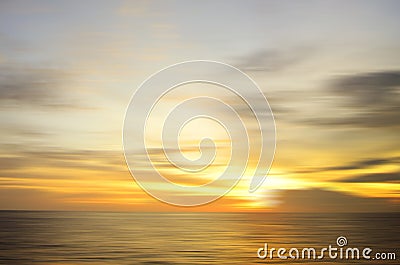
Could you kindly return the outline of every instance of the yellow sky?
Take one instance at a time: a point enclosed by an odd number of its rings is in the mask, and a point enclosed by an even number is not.
[[[288,4],[263,1],[189,3],[185,1],[130,1],[71,3],[54,3],[50,1],[26,2],[11,1],[0,4],[0,209],[118,210],[141,211],[398,211],[400,203],[400,146],[399,129],[400,45],[398,3],[390,1],[354,1],[344,10],[340,3],[333,2]],[[254,194],[247,191],[257,160],[251,155],[247,171],[237,186],[223,198],[205,206],[186,209],[165,204],[146,194],[133,180],[125,163],[122,145],[122,129],[125,112],[132,94],[147,77],[168,65],[193,59],[207,59],[229,63],[248,74],[259,86],[268,100],[275,116],[277,144],[275,159],[266,182]],[[204,184],[220,174],[229,160],[229,139],[223,128],[209,120],[191,122],[182,132],[180,142],[186,156],[193,159],[199,156],[198,143],[203,136],[212,136],[218,145],[215,165],[196,175],[185,174],[172,166],[165,166],[165,156],[155,153],[160,172],[176,183],[191,185]],[[156,151],[160,146],[161,124],[169,108],[194,95],[211,95],[241,109],[241,102],[222,89],[193,86],[178,89],[165,96],[150,118],[147,141]],[[254,129],[254,121],[246,117],[247,128]],[[254,131],[249,131],[250,140],[257,144]]]

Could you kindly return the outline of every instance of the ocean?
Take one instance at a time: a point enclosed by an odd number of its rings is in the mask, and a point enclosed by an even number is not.
[[[266,264],[270,263],[291,264],[335,264],[339,263],[352,264],[399,264],[399,254],[400,230],[399,213],[332,214],[270,213],[133,213],[87,212],[33,211],[0,211],[0,264],[173,264]],[[337,238],[341,236],[347,240],[347,247],[357,247],[361,251],[367,247],[372,249],[371,257],[376,253],[395,253],[397,260],[362,260],[331,259],[326,255],[321,260],[297,259],[288,257],[288,251],[292,248],[301,249],[314,247],[318,255],[322,248],[330,245],[338,247]],[[259,248],[265,247],[265,243],[271,248],[285,248],[287,259],[279,259],[274,252],[272,258],[260,259],[257,253]]]

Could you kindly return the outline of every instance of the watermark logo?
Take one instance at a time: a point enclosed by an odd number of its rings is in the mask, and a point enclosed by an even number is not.
[[[346,246],[347,244],[347,238],[343,236],[339,236],[336,241],[336,244],[340,247]]]
[[[126,111],[123,132],[123,145],[126,162],[131,174],[142,189],[155,198],[170,204],[182,206],[193,206],[205,204],[213,201],[229,192],[240,180],[248,165],[249,157],[257,157],[258,161],[249,185],[249,192],[255,192],[264,181],[269,171],[275,152],[275,124],[273,114],[266,98],[255,82],[248,76],[235,67],[222,63],[211,61],[189,61],[170,66],[154,74],[142,83],[132,97]],[[184,85],[194,83],[215,85],[225,89],[240,98],[244,106],[251,110],[252,116],[257,125],[257,133],[251,132],[244,122],[240,112],[233,106],[219,98],[209,96],[195,97],[182,102],[169,111],[167,117],[162,123],[162,143],[160,147],[163,155],[158,157],[158,163],[181,170],[182,174],[193,174],[203,170],[213,163],[215,156],[216,143],[210,138],[202,138],[198,147],[201,154],[198,159],[191,160],[175,150],[181,151],[178,140],[181,130],[188,123],[199,118],[206,118],[223,126],[230,139],[230,159],[223,173],[214,177],[212,181],[206,184],[197,186],[187,186],[171,182],[158,171],[151,158],[152,149],[147,147],[145,138],[152,125],[148,125],[149,117],[163,97],[172,91]],[[260,138],[257,146],[250,146],[249,135]]]
[[[347,238],[343,236],[339,236],[336,241],[336,246],[328,245],[328,247],[318,248],[313,247],[295,248],[288,249],[286,248],[269,248],[268,243],[265,243],[263,247],[257,250],[257,257],[260,259],[272,259],[276,258],[281,259],[302,259],[319,260],[323,259],[358,260],[362,259],[367,260],[396,260],[396,252],[374,252],[372,248],[368,247],[359,248],[357,247],[346,247],[348,244]]]

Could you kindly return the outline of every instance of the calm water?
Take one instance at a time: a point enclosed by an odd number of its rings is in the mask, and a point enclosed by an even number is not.
[[[269,259],[263,260],[257,258],[257,249],[268,243],[270,247],[281,248],[325,247],[331,244],[336,246],[336,238],[341,235],[347,237],[349,247],[371,247],[376,251],[397,252],[397,261],[380,261],[379,264],[398,264],[399,257],[400,227],[399,214],[326,214],[322,215],[298,214],[290,214],[218,213],[214,214],[204,213],[177,214],[173,213],[104,213],[0,211],[0,264],[250,264],[287,263],[318,264],[322,261]],[[376,264],[372,261],[334,261],[324,258],[323,264],[351,263],[366,264]]]

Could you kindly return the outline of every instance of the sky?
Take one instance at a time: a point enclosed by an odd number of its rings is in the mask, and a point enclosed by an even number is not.
[[[400,211],[400,199],[400,32],[399,1],[374,1],[0,1],[0,209],[140,211],[303,211],[319,212]],[[269,102],[276,122],[276,153],[269,175],[263,186],[254,193],[247,193],[251,173],[246,173],[238,185],[224,197],[210,204],[189,209],[165,204],[146,194],[133,180],[125,162],[122,144],[123,121],[130,98],[142,82],[152,74],[170,65],[189,60],[213,60],[233,65],[247,74],[256,82]],[[209,121],[189,123],[180,140],[188,157],[196,158],[198,154],[197,140],[211,133],[217,140],[217,164],[207,171],[193,177],[180,173],[173,166],[161,167],[173,182],[194,185],[204,184],[215,176],[227,162],[230,147],[224,130]],[[158,125],[166,108],[194,94],[219,96],[237,108],[241,108],[241,102],[216,87],[190,86],[167,95],[154,115],[149,137],[156,157],[160,156],[156,139],[160,129]],[[249,171],[254,170],[254,158],[249,159]]]

